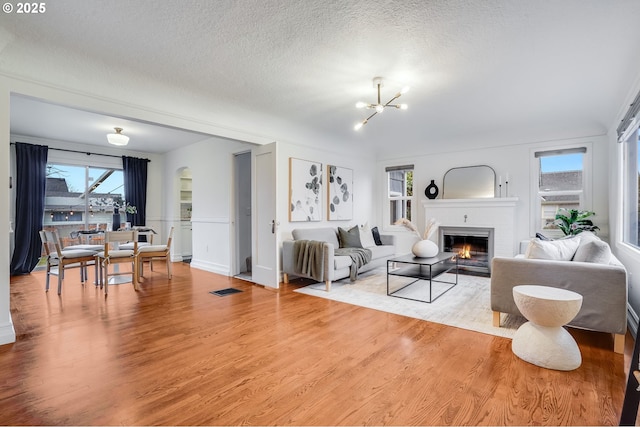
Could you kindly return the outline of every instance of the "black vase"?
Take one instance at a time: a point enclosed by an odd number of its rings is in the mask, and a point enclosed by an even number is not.
[[[425,192],[425,196],[429,199],[436,199],[439,193],[439,190],[437,186],[434,181],[435,180],[431,180],[431,183],[426,187]]]
[[[121,218],[119,213],[114,213],[112,219],[112,231],[116,231],[120,228],[121,222]]]

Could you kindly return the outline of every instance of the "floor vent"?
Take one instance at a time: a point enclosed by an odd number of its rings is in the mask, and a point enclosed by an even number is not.
[[[234,288],[226,288],[225,289],[215,290],[217,291],[212,291],[209,293],[219,296],[224,296],[237,293],[242,292],[241,290]]]

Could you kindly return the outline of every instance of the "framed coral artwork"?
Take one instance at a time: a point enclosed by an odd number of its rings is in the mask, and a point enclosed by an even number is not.
[[[293,158],[289,158],[289,222],[306,221],[322,221],[322,187],[323,183],[322,174],[323,172],[321,163]]]
[[[329,220],[351,220],[353,216],[353,170],[348,168],[332,165],[327,165],[328,177],[328,202],[327,215]]]

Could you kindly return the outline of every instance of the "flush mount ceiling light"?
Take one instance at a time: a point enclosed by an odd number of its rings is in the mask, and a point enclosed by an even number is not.
[[[123,129],[118,127],[114,127],[116,133],[107,134],[107,138],[109,143],[113,145],[122,146],[124,146],[128,144],[129,138],[128,136],[122,134]]]
[[[370,119],[377,114],[383,112],[388,107],[406,110],[408,108],[407,104],[392,104],[394,101],[409,90],[408,86],[405,87],[387,102],[383,104],[381,101],[381,88],[383,85],[382,77],[375,77],[373,80],[373,87],[377,89],[377,104],[371,104],[363,102],[356,102],[356,108],[361,108],[374,109],[375,111],[368,117],[361,122],[357,123],[353,129],[358,130],[364,125],[367,124]]]

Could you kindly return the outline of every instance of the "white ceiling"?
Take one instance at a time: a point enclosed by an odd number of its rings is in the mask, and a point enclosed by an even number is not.
[[[611,125],[640,72],[640,0],[432,0],[319,0],[224,0],[210,1],[106,0],[99,2],[80,0],[48,1],[46,14],[21,16],[14,13],[0,15],[0,26],[18,40],[58,49],[63,48],[80,56],[249,111],[265,113],[320,134],[328,140],[387,150],[424,151],[437,145],[474,141],[519,142],[604,134]],[[142,151],[165,152],[175,144],[195,141],[203,135],[175,135],[176,130],[162,128],[157,131],[145,124],[78,112],[50,105],[37,106],[32,99],[12,101],[11,133],[41,136],[80,135],[85,143],[104,144],[104,134],[114,126],[124,127],[133,142],[140,137]],[[385,111],[356,133],[352,126],[368,115],[353,106],[359,100],[374,102],[376,94],[370,80],[377,75],[386,78],[382,96],[384,102],[406,84],[413,89],[400,100],[410,105],[408,111]]]
[[[106,135],[114,132],[115,126],[123,129],[122,133],[130,137],[130,141],[126,148],[138,151],[154,153],[163,153],[207,139],[209,135],[186,131],[156,124],[80,110],[50,103],[40,100],[12,94],[11,101],[11,133],[20,136],[27,136],[93,145],[107,145]]]

